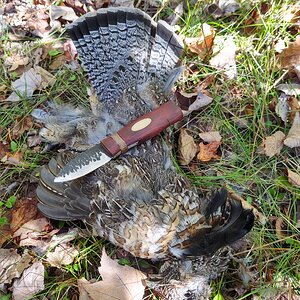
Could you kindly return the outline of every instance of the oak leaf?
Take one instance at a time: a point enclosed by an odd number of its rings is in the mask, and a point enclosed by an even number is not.
[[[219,142],[215,141],[207,144],[201,143],[199,144],[200,150],[198,154],[197,153],[197,158],[198,160],[203,162],[207,162],[213,159],[220,159],[220,157],[217,153],[218,149],[221,144],[221,142]]]
[[[82,300],[109,300],[113,299],[124,300],[142,300],[143,298],[145,285],[141,281],[147,278],[142,272],[128,266],[121,266],[115,261],[108,257],[108,256],[103,248],[101,260],[101,267],[99,268],[99,272],[103,280],[95,283],[91,283],[83,278],[78,280],[78,285],[80,294],[79,299]]]

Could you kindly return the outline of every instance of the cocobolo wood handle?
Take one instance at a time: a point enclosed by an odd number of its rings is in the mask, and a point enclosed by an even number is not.
[[[146,141],[156,136],[169,126],[177,122],[183,118],[183,113],[181,109],[171,101],[169,101],[152,111],[142,116],[131,122],[125,126],[116,133],[103,139],[101,142],[102,147],[106,150],[107,154],[113,157],[117,156],[122,153],[124,153],[130,148],[138,144]]]

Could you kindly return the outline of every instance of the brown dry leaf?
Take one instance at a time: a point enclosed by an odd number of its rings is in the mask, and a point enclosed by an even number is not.
[[[16,300],[32,299],[35,294],[44,289],[44,272],[45,270],[43,264],[40,262],[34,262],[29,268],[25,269],[20,279],[16,279],[13,284],[12,291],[13,299]]]
[[[217,153],[217,151],[219,147],[221,144],[221,142],[213,142],[206,144],[205,144],[201,142],[199,145],[200,149],[199,153],[197,154],[197,158],[198,160],[203,162],[207,162],[213,159],[220,159],[220,157]]]
[[[223,139],[222,138],[219,132],[217,131],[212,131],[208,132],[205,132],[199,133],[200,138],[205,142],[207,143],[214,142],[219,142]]]
[[[32,128],[33,124],[33,120],[31,116],[26,116],[25,118],[21,117],[20,117],[15,120],[15,124],[11,126],[11,132],[10,130],[11,135],[11,139],[14,140],[18,139],[25,131],[29,131]]]
[[[300,174],[299,174],[288,169],[288,180],[293,186],[300,187]]]
[[[91,283],[83,278],[78,280],[78,285],[80,294],[79,299],[82,300],[99,300],[97,299],[106,300],[116,299],[123,300],[142,300],[143,298],[145,288],[142,282],[146,277],[143,273],[131,267],[127,266],[121,266],[115,261],[108,257],[108,256],[103,248],[101,260],[101,267],[99,268],[99,272],[103,280],[95,283]]]
[[[10,96],[5,100],[7,101],[16,102],[20,100],[19,94],[24,97],[31,97],[35,90],[40,90],[44,88],[49,85],[53,85],[55,81],[55,77],[47,71],[37,65],[36,67],[32,68],[24,73],[21,77],[12,83],[12,89],[14,90]]]
[[[198,148],[192,136],[191,136],[187,133],[186,129],[182,129],[181,128],[178,142],[179,156],[179,160],[180,164],[184,165],[188,165],[190,162],[196,155],[198,151]]]
[[[282,239],[285,238],[285,234],[284,236],[282,229],[283,225],[283,219],[282,217],[278,217],[279,218],[276,218],[275,223],[275,227],[276,237],[277,235],[278,239]]]
[[[215,31],[214,28],[209,25],[205,23],[204,23],[202,27],[202,33],[199,37],[189,38],[185,38],[185,43],[190,51],[194,53],[199,54],[198,55],[200,59],[204,59],[209,53],[213,44],[214,39],[215,35]]]
[[[67,59],[65,55],[60,55],[58,56],[54,59],[53,60],[49,66],[49,69],[54,70],[58,69],[65,65],[67,61]]]
[[[288,68],[293,68],[300,65],[300,36],[299,34],[296,38],[295,42],[291,42],[288,46],[288,47],[283,50],[278,56],[278,63],[280,68],[285,68],[290,69]]]
[[[183,91],[177,90],[175,91],[175,95],[181,109],[187,111],[191,104],[195,101],[197,97],[197,93],[187,93]]]
[[[298,111],[295,115],[293,123],[288,134],[287,135],[286,139],[284,141],[284,145],[285,145],[291,148],[300,147],[300,114]]]
[[[276,132],[270,136],[266,137],[261,146],[263,154],[264,154],[269,157],[273,157],[274,155],[278,155],[283,147],[283,143],[285,138],[285,134],[283,132],[279,131]]]
[[[13,237],[20,237],[20,241],[19,246],[36,246],[41,247],[45,246],[43,241],[41,241],[41,237],[45,239],[52,235],[53,235],[59,231],[60,230],[56,229],[52,230],[52,228],[49,222],[49,220],[44,217],[35,220],[31,220],[22,225],[16,232],[15,230]],[[38,242],[42,242],[41,244]]]
[[[236,61],[235,56],[236,58],[236,52],[237,48],[233,40],[233,37],[226,37],[226,39],[222,37],[219,37],[215,42],[213,52],[217,54],[213,56],[210,61],[210,65],[218,69],[223,70],[225,75],[228,79],[232,79],[236,78],[237,74]]]
[[[25,198],[18,199],[15,204],[12,210],[12,218],[10,224],[12,232],[14,232],[17,230],[24,224],[31,220],[32,220],[43,217],[42,216],[37,207],[38,200],[30,198],[23,197]]]
[[[245,25],[244,30],[245,34],[249,35],[253,33],[256,29],[255,23],[256,25],[260,19],[260,14],[258,10],[256,9],[254,9],[247,20],[245,21]]]
[[[48,252],[46,260],[50,263],[51,266],[54,266],[59,268],[64,265],[68,265],[72,263],[73,263],[75,257],[78,256],[79,252],[75,247],[71,246],[66,243],[61,243],[63,244],[58,245],[53,252]]]
[[[23,159],[24,153],[20,152],[10,153],[9,152],[5,154],[6,155],[2,157],[0,161],[5,164],[10,165],[21,166],[25,168],[26,168],[30,165],[22,160]]]
[[[212,82],[213,84],[216,78],[216,75],[215,74],[211,74],[201,81],[196,89],[199,92],[206,90],[208,87],[212,85]]]
[[[32,259],[32,258],[26,251],[22,256],[17,253],[17,250],[13,249],[0,249],[0,280],[1,284],[8,283],[10,284],[14,278],[16,278],[20,277],[22,273],[29,265]]]
[[[68,61],[72,61],[75,60],[78,53],[75,47],[73,42],[71,41],[73,40],[70,40],[66,41],[63,45],[64,53]]]
[[[10,66],[8,70],[10,71],[14,71],[16,70],[21,66],[26,66],[29,62],[30,61],[29,57],[23,57],[12,55],[13,56],[9,56],[4,62],[4,66]]]

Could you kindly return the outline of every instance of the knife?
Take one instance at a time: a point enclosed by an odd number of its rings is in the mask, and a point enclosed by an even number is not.
[[[126,153],[131,148],[156,136],[169,126],[183,119],[184,115],[183,111],[173,101],[168,101],[152,111],[140,117],[126,125],[117,132],[103,139],[100,143],[85,151],[79,154],[68,162],[60,171],[54,182],[63,182],[73,180],[83,176],[91,172],[105,164],[112,159],[118,156],[122,153]]]

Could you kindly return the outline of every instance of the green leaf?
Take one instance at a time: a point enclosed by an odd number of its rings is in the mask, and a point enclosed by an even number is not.
[[[11,299],[11,294],[5,294],[7,295],[2,295],[0,296],[0,300],[7,300]]]
[[[130,267],[131,263],[130,260],[126,258],[121,258],[123,259],[119,259],[118,262],[120,265],[129,265]]]
[[[12,197],[8,197],[10,198],[6,201],[5,206],[8,208],[12,208],[16,201],[16,196],[10,196]]]
[[[224,299],[221,293],[219,291],[218,294],[214,296],[213,300],[224,300]]]
[[[0,227],[8,223],[8,219],[5,217],[0,217]]]
[[[58,55],[64,53],[62,51],[56,50],[50,50],[48,53],[50,57],[54,57]]]
[[[10,73],[11,78],[14,80],[18,77],[18,75],[16,71],[14,71]]]
[[[73,264],[73,269],[78,272],[79,270],[80,269],[78,264]]]
[[[77,78],[78,77],[74,74],[72,74],[69,78],[70,81],[75,81]]]
[[[152,268],[151,267],[151,266],[147,261],[143,260],[139,260],[138,263],[139,267],[146,269]]]
[[[11,141],[10,146],[11,150],[14,152],[16,152],[18,148],[18,144],[14,141]]]

